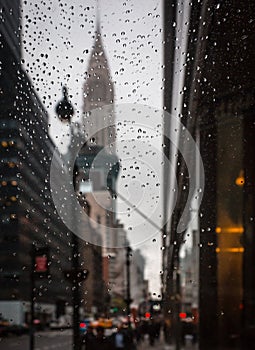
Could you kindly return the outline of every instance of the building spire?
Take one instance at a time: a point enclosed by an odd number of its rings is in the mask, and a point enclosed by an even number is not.
[[[100,34],[100,13],[99,0],[96,0],[96,31],[97,35]]]
[[[106,127],[107,123],[110,125],[114,125],[115,120],[114,105],[114,87],[111,79],[109,67],[103,44],[100,26],[100,14],[99,0],[96,0],[96,17],[93,47],[91,53],[88,66],[86,80],[84,86],[84,122],[83,120],[84,128],[88,134],[93,130],[93,126],[87,117],[91,112],[94,109],[105,107],[103,114],[108,116],[105,118],[100,118],[100,131],[96,137],[96,145],[106,146],[110,143],[114,143],[115,137],[115,129],[113,128]]]

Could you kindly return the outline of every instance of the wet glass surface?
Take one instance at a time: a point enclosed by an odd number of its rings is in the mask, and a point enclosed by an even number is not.
[[[96,0],[82,1],[0,0],[0,250],[0,349],[134,349],[153,347],[159,349],[252,349],[254,341],[255,284],[254,252],[254,139],[254,23],[255,3],[251,2],[200,2],[141,0],[110,1]]]

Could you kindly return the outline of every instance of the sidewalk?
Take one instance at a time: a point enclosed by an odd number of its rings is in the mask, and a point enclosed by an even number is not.
[[[162,340],[162,336],[160,340],[155,342],[154,346],[150,346],[148,339],[145,339],[137,348],[137,350],[175,350],[176,348],[176,346],[167,344]],[[181,350],[198,350],[198,346],[197,345],[187,344],[187,345],[181,348]]]

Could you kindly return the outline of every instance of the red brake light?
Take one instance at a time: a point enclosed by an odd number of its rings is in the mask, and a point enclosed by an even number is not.
[[[86,328],[86,324],[84,323],[80,323],[80,328]]]

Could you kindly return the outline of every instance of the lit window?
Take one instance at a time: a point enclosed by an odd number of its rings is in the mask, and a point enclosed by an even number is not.
[[[1,143],[2,147],[6,148],[7,146],[8,148],[8,143],[6,141],[2,141]]]

